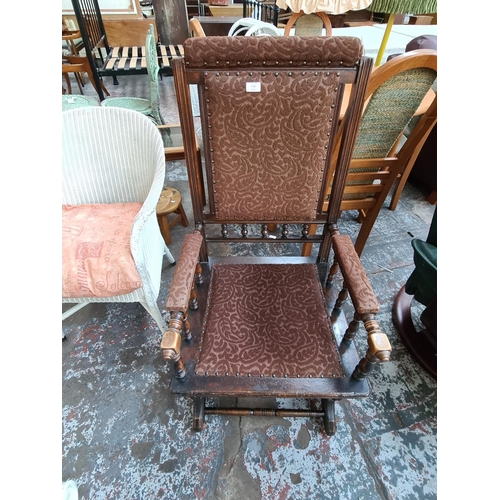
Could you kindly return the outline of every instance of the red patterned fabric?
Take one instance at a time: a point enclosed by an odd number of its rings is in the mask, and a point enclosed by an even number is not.
[[[143,204],[135,202],[131,203],[67,205],[62,206],[62,298],[108,297],[126,294],[142,286],[141,280],[137,272],[130,250],[130,237],[132,222]]]
[[[338,106],[338,78],[333,71],[320,71],[303,75],[299,72],[240,72],[231,71],[218,74],[210,73],[205,77],[209,128],[210,164],[215,182],[214,191],[216,214],[219,219],[268,220],[278,219],[289,220],[315,220],[316,213],[334,115]],[[257,85],[258,92],[248,92],[248,85]]]
[[[196,265],[198,261],[199,253],[203,237],[198,233],[193,233],[185,236],[181,250],[180,257],[175,270],[166,304],[166,310],[171,311],[179,311],[186,312],[188,307],[194,274]]]
[[[220,374],[259,377],[298,377],[343,377],[344,373],[332,335],[332,331],[315,264],[292,265],[214,264],[212,268],[208,302],[200,358],[194,370],[199,374]]]
[[[284,37],[263,36],[241,37],[213,37],[188,38],[184,43],[185,61],[188,69],[233,68],[250,62],[256,67],[268,64],[282,64],[286,67],[337,66],[353,67],[362,56],[363,48],[360,39],[353,37],[338,36],[332,37],[302,37],[298,36]]]
[[[361,314],[368,313],[377,313],[379,309],[379,305],[372,288],[349,236],[337,234],[332,236],[332,243],[334,250],[336,259],[339,264],[343,277],[350,294],[352,301],[357,313]]]

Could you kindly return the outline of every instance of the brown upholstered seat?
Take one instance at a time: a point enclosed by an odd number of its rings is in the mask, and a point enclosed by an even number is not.
[[[331,333],[331,324],[323,298],[316,264],[270,264],[264,265],[252,264],[213,264],[207,304],[206,322],[203,332],[203,342],[200,357],[195,366],[195,373],[259,377],[304,377],[345,376]],[[318,342],[310,343],[310,338],[317,338]]]
[[[185,41],[185,57],[172,62],[192,196],[195,231],[185,238],[166,304],[170,317],[169,326],[160,346],[165,359],[173,361],[172,392],[195,397],[193,429],[203,430],[207,414],[322,416],[327,434],[335,433],[334,402],[345,397],[361,397],[369,394],[366,376],[377,363],[389,360],[390,345],[375,319],[379,306],[350,239],[339,234],[336,220],[366,85],[371,68],[371,60],[363,58],[359,39],[348,37],[199,37]],[[322,399],[322,409],[317,411],[289,409],[265,410],[205,407],[206,397],[289,397]],[[331,157],[343,90],[345,84],[353,84],[351,104],[345,118],[337,169],[328,213],[322,213],[321,194],[325,188],[327,166]],[[196,160],[196,136],[191,109],[189,85],[198,85],[206,170],[201,173]],[[345,277],[337,302],[337,290],[324,288],[332,246]],[[303,241],[314,241],[320,245],[317,259],[287,256],[265,250],[270,244],[298,254]],[[369,350],[361,360],[352,339],[361,322],[368,333]],[[248,257],[233,257],[231,249],[218,253],[213,250],[234,242],[248,246]],[[356,312],[349,328],[340,309],[350,292]],[[308,226],[314,222],[325,228],[322,234],[308,236]],[[270,234],[270,224],[277,224],[280,234]]]

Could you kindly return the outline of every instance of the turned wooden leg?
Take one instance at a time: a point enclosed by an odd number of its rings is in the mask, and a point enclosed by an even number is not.
[[[194,400],[193,426],[193,431],[199,432],[205,429],[206,425],[205,420],[205,407],[206,397],[196,397]]]
[[[348,289],[344,286],[341,291],[340,291],[334,307],[332,311],[330,319],[331,319],[332,323],[338,318],[342,310],[342,308],[348,297]]]
[[[362,322],[359,315],[355,313],[354,319],[350,322],[342,340],[342,343],[348,346],[352,343],[352,341],[356,335]]]
[[[331,399],[322,399],[322,405],[324,413],[323,421],[325,432],[328,436],[332,436],[336,433],[337,427],[336,429],[335,410],[335,400]]]

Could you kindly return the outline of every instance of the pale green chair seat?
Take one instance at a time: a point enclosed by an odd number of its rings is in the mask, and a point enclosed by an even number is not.
[[[66,110],[84,107],[95,106],[101,106],[98,100],[92,97],[76,94],[66,94],[62,96],[62,111],[66,111]]]
[[[113,98],[102,100],[102,106],[111,107],[116,107],[125,108],[140,112],[145,115],[152,115],[152,111],[150,102],[146,99],[131,97],[117,97]]]
[[[118,97],[108,98],[102,101],[101,105],[105,107],[117,107],[124,108],[136,111],[147,116],[158,125],[166,123],[160,113],[158,80],[159,68],[157,58],[157,53],[154,32],[154,27],[150,23],[145,43],[146,53],[146,64],[150,85],[150,95],[149,99],[134,97]]]

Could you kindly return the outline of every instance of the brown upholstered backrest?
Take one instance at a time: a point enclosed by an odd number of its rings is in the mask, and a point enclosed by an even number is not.
[[[363,49],[359,39],[352,37],[212,37],[190,38],[184,43],[184,60],[172,60],[191,187],[195,222],[207,224],[241,225],[241,236],[247,241],[251,240],[246,224],[261,224],[262,239],[268,239],[267,224],[282,224],[282,237],[290,241],[289,229],[298,227],[298,233],[291,238],[302,239],[307,233],[306,224],[332,222],[334,215],[322,215],[321,195],[325,185],[326,171],[336,130],[345,84],[353,84],[357,113],[353,113],[352,127],[344,136],[352,138],[352,146],[347,140],[341,162],[347,169],[355,134],[361,111],[362,101],[371,63],[361,56]],[[198,89],[205,161],[204,180],[196,163],[194,123],[191,112],[189,84],[196,84]],[[222,227],[221,236],[208,235],[206,240],[227,239],[227,227]],[[198,196],[203,186],[207,186],[206,197],[202,199]],[[323,238],[318,230],[316,241],[320,242]]]

